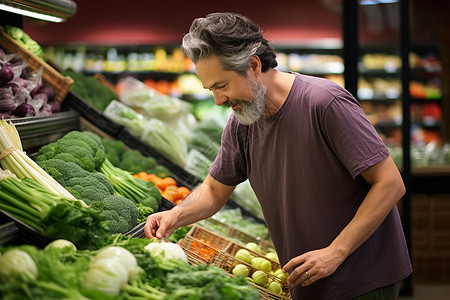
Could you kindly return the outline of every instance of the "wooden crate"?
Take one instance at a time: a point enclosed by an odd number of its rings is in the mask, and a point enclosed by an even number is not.
[[[231,241],[206,229],[198,225],[194,225],[185,237],[181,245],[182,248],[189,251],[197,256],[198,256],[208,264],[212,263],[216,256],[229,245]]]
[[[274,247],[273,243],[269,240],[267,236],[263,237],[256,237],[240,230],[235,227],[229,225],[212,218],[205,220],[206,224],[210,223],[215,226],[213,227],[221,230],[219,231],[229,237],[239,241],[244,245],[248,243],[253,242],[257,244],[264,252],[274,251]]]
[[[215,258],[212,265],[219,267],[227,272],[231,274],[232,271],[237,264],[242,264],[248,267],[249,273],[249,278],[255,271],[260,270],[250,264],[240,260],[235,257],[229,253],[225,251],[221,251]],[[260,292],[262,299],[290,299],[290,292],[289,287],[286,280],[280,278],[268,272],[261,270],[267,275],[269,282],[275,281],[281,284],[283,294],[277,294],[269,290],[264,287],[251,283],[253,286],[257,287]]]
[[[42,79],[45,84],[54,88],[56,93],[55,100],[60,103],[62,103],[68,93],[73,82],[72,78],[68,76],[64,76],[47,63],[21,45],[4,31],[3,27],[0,26],[0,47],[8,53],[13,53],[19,55],[20,59],[26,62],[31,70],[38,72],[42,69]]]

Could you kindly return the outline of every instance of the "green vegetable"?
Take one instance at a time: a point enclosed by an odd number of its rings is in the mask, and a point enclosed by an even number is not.
[[[116,193],[131,200],[136,204],[139,203],[151,207],[156,212],[161,202],[161,195],[159,191],[152,182],[146,182],[143,180],[132,176],[131,173],[114,166],[112,164],[109,160],[105,159],[104,163],[100,166],[99,171],[109,179],[113,186]]]
[[[135,276],[138,271],[137,262],[134,256],[131,252],[124,248],[116,246],[112,246],[101,249],[97,255],[95,255],[91,262],[85,278],[85,286],[99,290],[111,296],[118,297],[122,289],[125,289],[128,283],[130,276]]]
[[[127,149],[124,143],[120,140],[115,140],[108,138],[104,137],[100,138],[105,150],[106,158],[115,166],[119,166],[120,161],[122,160],[122,156],[127,150]]]
[[[115,297],[119,296],[122,287],[126,285],[128,280],[128,273],[124,266],[119,262],[114,259],[103,258],[92,263],[86,275],[85,286],[99,290],[103,292],[108,295]]]
[[[220,139],[217,141],[213,139],[204,132],[196,128],[188,141],[188,145],[189,149],[196,149],[212,162],[216,157],[219,151],[220,145]]]
[[[236,252],[235,257],[236,258],[240,260],[247,263],[251,263],[252,256],[248,250],[244,249],[240,249]]]
[[[253,242],[250,242],[246,244],[245,247],[257,253],[258,253],[262,254],[262,250],[261,249],[257,244]]]
[[[105,86],[101,83],[95,78],[91,76],[87,76],[77,72],[70,70],[66,70],[61,73],[66,76],[70,76],[74,81],[71,87],[71,91],[72,91],[79,95],[84,100],[97,109],[101,111],[104,111],[110,102],[117,98],[117,95],[109,88]]]
[[[120,168],[128,171],[132,173],[132,174],[136,174],[142,171],[149,173],[152,169],[156,167],[156,160],[152,157],[146,157],[138,150],[128,150],[123,154],[120,162],[118,166]]]
[[[193,227],[188,225],[187,226],[183,226],[179,227],[173,231],[173,233],[169,236],[168,241],[170,242],[177,243],[179,240],[184,238],[190,230]]]
[[[282,289],[281,284],[275,281],[273,281],[268,285],[267,289],[277,294],[281,294],[282,293]]]
[[[76,200],[71,194],[48,174],[28,156],[23,151],[19,134],[14,125],[10,121],[9,125],[3,118],[0,123],[0,151],[4,156],[1,161],[1,165],[3,169],[8,169],[20,179],[27,178],[31,178],[37,182],[50,192],[60,195],[69,199]]]
[[[6,33],[9,35],[20,44],[26,48],[28,50],[43,60],[46,61],[42,47],[26,33],[20,28],[10,25],[6,25],[4,28]]]
[[[154,157],[145,156],[139,151],[134,149],[129,151],[121,140],[114,140],[107,138],[101,138],[102,142],[105,149],[106,158],[115,166],[124,170],[131,172],[132,174],[136,174],[142,171],[150,174],[154,174],[162,178],[170,176],[170,171],[165,167],[161,165],[158,165]]]
[[[277,253],[275,252],[268,252],[266,255],[267,258],[271,260],[279,263],[279,259]]]
[[[102,164],[106,157],[103,145],[99,139],[98,139],[92,134],[86,132],[76,131],[71,131],[56,141],[40,148],[35,159],[37,163],[53,158],[59,159],[76,163],[82,168],[87,171],[92,172]]]
[[[251,259],[251,265],[255,267],[256,268],[269,272],[272,271],[272,267],[270,261],[269,261],[266,259],[259,257],[255,257]]]
[[[11,249],[3,254],[0,258],[0,265],[2,266],[0,269],[0,278],[5,281],[13,279],[19,280],[28,281],[32,280],[36,278],[38,273],[37,267],[34,261],[30,255],[26,252],[22,250],[18,249]]]
[[[70,251],[76,251],[77,249],[75,245],[70,241],[63,239],[57,239],[48,244],[45,248],[45,249],[56,248],[67,248],[69,252]]]
[[[141,137],[141,140],[147,143],[172,162],[182,167],[184,167],[186,163],[188,150],[186,141],[182,137],[178,135],[174,132],[161,121],[157,119],[151,119],[146,122],[144,130]]]
[[[138,215],[137,222],[138,224],[142,223],[146,221],[149,215],[153,214],[155,211],[151,207],[143,205],[144,204],[138,203],[134,205],[138,208]]]
[[[235,266],[232,271],[232,274],[236,276],[240,276],[247,277],[249,273],[248,267],[245,265],[243,264],[239,264]]]
[[[119,233],[124,233],[136,226],[137,222],[138,213],[138,209],[132,201],[119,195],[110,195],[99,201],[92,202],[92,208],[97,209],[102,212],[100,214],[108,221],[110,230],[110,234]]]
[[[179,259],[184,261],[187,262],[187,258],[185,253],[181,247],[174,243],[168,242],[153,242],[148,244],[145,248],[145,250],[149,251],[153,257],[160,257],[165,260]]]
[[[104,220],[99,211],[91,208],[84,207],[80,201],[76,201],[70,200],[59,195],[48,192],[43,186],[31,179],[27,178],[19,180],[9,175],[2,171],[2,179],[0,182],[0,209],[8,213],[27,224],[44,235],[51,239],[66,239],[74,243],[79,249],[86,249],[96,247],[108,234],[108,229],[107,224]]]
[[[39,165],[58,182],[63,186],[78,199],[82,199],[89,204],[94,201],[99,201],[106,197],[106,196],[114,194],[114,188],[111,182],[101,173],[93,173],[86,171],[76,164],[75,163],[53,158],[47,160],[39,159]]]
[[[138,137],[142,134],[144,127],[144,119],[143,115],[137,112],[133,109],[122,103],[116,100],[112,100],[109,104],[104,111],[103,114],[110,119],[118,124],[123,125],[127,130],[131,134]]]
[[[188,154],[186,166],[184,168],[190,173],[194,175],[203,180],[208,174],[209,169],[211,166],[213,162],[206,156],[202,153],[196,149],[191,149]]]
[[[265,286],[268,280],[268,277],[266,273],[260,270],[256,270],[252,275],[252,279],[254,280],[255,284],[257,284],[261,286]]]

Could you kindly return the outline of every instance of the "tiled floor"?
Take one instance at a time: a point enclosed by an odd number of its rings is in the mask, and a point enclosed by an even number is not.
[[[404,296],[398,298],[404,300],[410,299],[408,300],[450,300],[450,283],[447,285],[424,285],[426,284],[421,285],[417,285],[413,286],[413,295],[408,297]]]

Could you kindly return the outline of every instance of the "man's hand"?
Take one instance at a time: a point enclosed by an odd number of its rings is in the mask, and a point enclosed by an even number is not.
[[[174,215],[172,211],[165,211],[152,214],[148,217],[146,223],[144,227],[144,232],[148,239],[149,238],[167,239],[178,226],[176,224],[176,218],[172,215]]]
[[[329,276],[335,272],[339,265],[343,262],[345,258],[338,255],[329,247],[322,249],[311,251],[299,256],[292,258],[288,263],[283,266],[283,272],[288,272],[293,270],[287,280],[288,284],[294,287],[300,284],[303,286],[308,286],[322,278]]]

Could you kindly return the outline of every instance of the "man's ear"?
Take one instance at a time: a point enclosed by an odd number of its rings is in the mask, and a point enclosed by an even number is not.
[[[260,60],[258,56],[256,55],[252,55],[249,62],[249,71],[251,74],[252,72],[254,76],[259,76],[261,73],[262,65]]]

